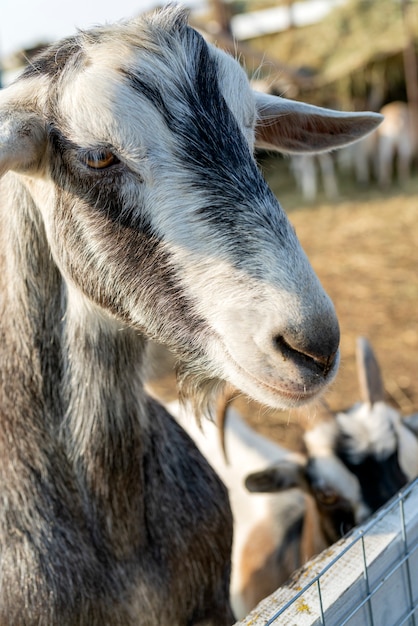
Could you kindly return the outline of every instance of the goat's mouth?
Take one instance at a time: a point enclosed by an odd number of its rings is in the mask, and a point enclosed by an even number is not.
[[[262,380],[261,380],[252,373],[235,363],[235,366],[241,370],[243,374],[254,381],[262,389],[286,399],[297,405],[302,404],[316,397],[324,385],[322,385],[314,390],[309,390],[304,386],[302,387],[295,383],[295,390],[290,390],[288,386],[276,384],[274,385]]]
[[[223,346],[229,362],[233,369],[230,382],[247,395],[264,404],[277,408],[288,408],[297,407],[310,402],[319,396],[334,378],[338,368],[339,354],[337,353],[332,366],[325,376],[310,373],[306,378],[306,382],[302,382],[304,378],[296,368],[294,376],[289,375],[284,379],[273,380],[271,375],[266,379],[249,370],[242,364],[238,363],[225,346]]]

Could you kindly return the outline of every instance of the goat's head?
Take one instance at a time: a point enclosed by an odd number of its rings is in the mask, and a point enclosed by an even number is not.
[[[357,347],[357,365],[362,401],[357,403],[347,410],[333,414],[305,433],[305,441],[310,455],[319,472],[338,488],[338,484],[350,486],[351,500],[355,506],[355,492],[353,478],[358,483],[358,500],[356,508],[356,522],[360,521],[383,505],[403,487],[407,481],[418,476],[418,442],[415,432],[413,416],[403,420],[398,412],[384,401],[384,386],[378,362],[370,343],[364,338],[358,338]],[[352,478],[348,482],[347,470]]]
[[[319,517],[324,543],[328,545],[334,542],[354,527],[355,523],[355,504],[342,487],[331,482],[320,473],[321,469],[310,459],[306,464],[286,459],[260,471],[249,474],[245,480],[245,485],[249,491],[256,493],[281,493],[289,489],[298,488],[313,497]]]
[[[0,172],[17,171],[32,196],[34,210],[41,212],[49,247],[68,287],[69,300],[74,299],[84,315],[100,309],[106,319],[128,324],[169,346],[189,368],[201,387],[225,379],[264,403],[280,407],[300,404],[321,392],[334,375],[338,365],[339,330],[333,306],[318,281],[285,214],[263,180],[252,155],[255,144],[284,151],[319,151],[347,144],[374,129],[382,119],[376,114],[343,114],[252,92],[245,74],[235,60],[204,41],[188,24],[184,10],[171,8],[125,23],[82,32],[47,49],[0,97]]]
[[[242,594],[247,610],[251,609],[264,597],[275,590],[296,569],[301,566],[310,558],[323,550],[353,528],[355,521],[355,514],[352,504],[340,490],[336,490],[316,472],[317,468],[305,459],[290,455],[260,471],[248,474],[245,479],[245,485],[249,491],[255,494],[271,494],[269,500],[269,514],[254,527],[246,539],[242,552],[240,564],[242,580]]]

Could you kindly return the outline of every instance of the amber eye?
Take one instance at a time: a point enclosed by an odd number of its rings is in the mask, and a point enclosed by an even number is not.
[[[339,494],[331,489],[324,489],[322,490],[318,490],[316,493],[317,498],[320,503],[327,506],[331,506],[337,503],[339,499]]]
[[[106,149],[101,150],[88,152],[83,156],[83,160],[86,165],[90,168],[98,170],[107,168],[119,162],[117,158],[111,151]]]

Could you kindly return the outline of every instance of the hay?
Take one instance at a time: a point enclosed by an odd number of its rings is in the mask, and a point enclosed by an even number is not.
[[[346,4],[333,10],[327,17],[317,24],[251,40],[252,45],[258,50],[268,51],[269,56],[291,64],[295,67],[304,68],[306,72],[315,78],[315,87],[330,83],[350,74],[371,62],[399,53],[406,46],[407,38],[402,18],[400,3],[389,0],[351,0]],[[418,37],[418,5],[415,1],[408,8],[408,27],[411,33]]]

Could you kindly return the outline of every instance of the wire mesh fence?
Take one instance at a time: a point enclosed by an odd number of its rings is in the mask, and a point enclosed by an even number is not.
[[[307,564],[294,576],[289,584],[279,589],[260,604],[243,620],[239,622],[239,626],[418,626],[418,478],[402,491],[366,523]]]

